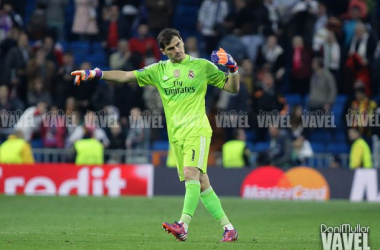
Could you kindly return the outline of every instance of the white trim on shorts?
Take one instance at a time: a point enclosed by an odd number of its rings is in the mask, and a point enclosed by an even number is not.
[[[202,169],[204,157],[206,141],[206,138],[204,136],[200,136],[200,150],[199,154],[198,165],[197,167],[200,169]]]

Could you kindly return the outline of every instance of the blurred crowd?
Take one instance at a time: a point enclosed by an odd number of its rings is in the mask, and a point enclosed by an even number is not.
[[[176,23],[185,23],[191,19],[184,16],[175,21],[175,12],[188,4],[195,6],[196,23],[189,30],[181,30],[185,44],[186,52],[192,56],[208,58],[212,50],[222,46],[238,62],[241,79],[240,94],[234,95],[210,87],[206,96],[206,110],[215,131],[211,151],[221,151],[223,143],[234,138],[234,130],[215,127],[215,116],[217,112],[234,110],[247,112],[251,127],[245,132],[256,135],[253,141],[270,141],[271,156],[274,151],[295,159],[306,156],[297,153],[312,151],[308,139],[312,131],[302,127],[301,116],[304,110],[328,112],[333,111],[337,96],[346,96],[346,102],[338,104],[345,110],[377,112],[380,82],[380,2],[373,0],[260,0],[207,0],[201,1],[165,0],[16,0],[2,0],[0,7],[0,106],[2,117],[10,115],[9,111],[23,110],[22,119],[34,119],[38,127],[22,131],[26,140],[40,139],[43,147],[56,148],[72,147],[73,143],[89,131],[109,149],[138,148],[148,149],[154,141],[167,139],[162,129],[131,128],[129,118],[163,112],[159,95],[153,87],[140,88],[136,83],[119,85],[100,81],[84,82],[80,87],[74,86],[70,72],[76,69],[90,69],[103,64],[103,69],[124,70],[135,70],[163,59],[156,42],[156,37],[159,31]],[[259,128],[255,117],[262,111],[266,112],[277,110],[279,115],[290,113],[292,129],[284,130]],[[64,119],[65,115],[76,115],[79,126],[75,128],[44,126],[41,117],[45,110],[51,111],[50,115]],[[100,109],[107,115],[116,115],[118,126],[105,128],[83,125],[84,117],[97,115]],[[89,46],[85,48],[87,54],[101,52],[105,54],[106,62],[78,61],[78,51],[65,45],[80,41]],[[379,134],[378,130],[359,127],[360,136],[368,140],[375,134]],[[0,135],[2,142],[12,130],[1,120]],[[301,96],[300,103],[288,103],[288,95]],[[34,5],[33,13],[26,12],[26,7],[32,1]],[[274,139],[280,136],[280,146]]]

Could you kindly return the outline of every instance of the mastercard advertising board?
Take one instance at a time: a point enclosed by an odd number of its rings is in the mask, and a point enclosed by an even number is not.
[[[274,166],[263,166],[254,170],[247,175],[242,184],[240,194],[244,199],[263,199],[286,200],[330,200],[330,188],[327,181],[321,173],[314,169],[301,166],[292,168],[286,171]]]

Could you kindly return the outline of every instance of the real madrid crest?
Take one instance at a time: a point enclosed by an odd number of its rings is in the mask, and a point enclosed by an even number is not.
[[[179,78],[180,76],[180,70],[174,70],[174,76],[175,78]]]
[[[191,79],[193,79],[195,75],[194,76],[194,71],[193,70],[189,70],[188,77]]]

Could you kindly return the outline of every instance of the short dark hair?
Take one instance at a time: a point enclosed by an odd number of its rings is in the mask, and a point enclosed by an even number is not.
[[[181,39],[182,39],[178,30],[173,28],[167,28],[163,30],[158,34],[157,41],[160,47],[160,48],[164,49],[166,45],[169,45],[172,39],[176,36]]]

